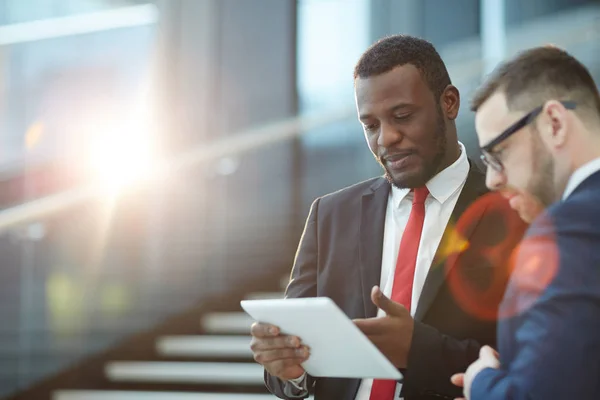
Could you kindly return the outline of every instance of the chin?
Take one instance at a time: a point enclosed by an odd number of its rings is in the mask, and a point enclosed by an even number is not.
[[[538,214],[532,214],[527,211],[528,210],[517,209],[516,211],[521,219],[525,222],[525,223],[530,224],[536,219],[537,215]]]
[[[509,198],[509,204],[519,215],[521,219],[527,223],[533,222],[544,210],[544,206],[538,199],[531,195],[522,194],[516,194]]]
[[[424,186],[428,182],[429,178],[425,177],[421,170],[420,172],[414,173],[405,173],[393,175],[389,173],[386,173],[386,177],[391,184],[398,188],[403,189],[407,188],[412,189]]]

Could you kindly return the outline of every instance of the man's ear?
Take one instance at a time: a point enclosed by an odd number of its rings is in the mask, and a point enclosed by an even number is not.
[[[456,87],[452,85],[448,85],[445,89],[441,96],[440,100],[440,104],[442,108],[442,111],[446,117],[450,120],[454,120],[457,118],[460,107],[460,95],[459,91]]]
[[[542,139],[549,148],[560,148],[566,143],[567,137],[569,120],[568,119],[568,111],[559,101],[553,100],[549,100],[543,107],[537,126],[539,132]]]

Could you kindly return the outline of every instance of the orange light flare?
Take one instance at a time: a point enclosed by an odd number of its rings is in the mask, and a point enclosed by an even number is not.
[[[556,275],[560,265],[560,256],[553,227],[550,220],[546,218],[542,223],[536,225],[537,230],[522,241],[515,256],[515,267],[512,273],[511,282],[507,290],[504,302],[504,306],[500,317],[507,318],[526,312],[535,302],[544,291]],[[518,296],[514,295],[515,290],[519,292]]]
[[[519,265],[520,242],[527,227],[525,223],[517,217],[516,212],[510,208],[508,201],[498,193],[489,193],[477,200],[464,212],[453,228],[450,243],[445,245],[455,251],[446,251],[444,265],[450,290],[458,306],[466,312],[483,321],[489,321],[498,319],[498,304],[503,299],[507,282],[514,267]]]

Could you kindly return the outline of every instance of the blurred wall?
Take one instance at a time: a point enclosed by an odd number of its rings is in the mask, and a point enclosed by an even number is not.
[[[169,315],[185,309],[215,293],[220,293],[289,265],[296,243],[296,234],[290,231],[289,209],[293,206],[292,165],[294,142],[285,142],[238,157],[219,159],[177,174],[157,188],[130,192],[115,199],[109,196],[0,234],[3,268],[0,272],[2,300],[0,338],[0,395],[23,387],[131,333],[144,330]],[[273,120],[283,119],[296,114],[295,41],[296,6],[294,0],[167,0],[158,2],[159,25],[126,28],[12,44],[0,49],[3,87],[0,114],[0,143],[13,143],[14,147],[2,146],[6,153],[22,161],[5,170],[5,188],[17,183],[19,189],[7,203],[71,188],[50,185],[49,192],[32,190],[73,171],[81,172],[77,184],[86,184],[83,164],[67,162],[66,148],[79,149],[83,160],[89,156],[83,147],[72,146],[83,138],[90,125],[101,126],[99,137],[113,134],[104,125],[107,109],[115,115],[127,114],[127,99],[136,91],[138,79],[156,71],[155,114],[146,116],[145,125],[159,125],[161,150],[169,157],[217,141]],[[24,8],[12,1],[9,23],[99,11],[133,4],[125,2],[71,2],[74,8],[66,10],[57,2],[31,3]],[[35,161],[27,147],[28,128],[40,118],[42,124],[56,128],[44,130],[38,156]],[[103,159],[107,167],[114,163],[121,144],[117,141]],[[36,107],[41,98],[48,113],[40,117]],[[107,99],[111,107],[99,107],[97,99]],[[124,144],[133,132],[125,131],[121,137]]]
[[[156,72],[154,103],[158,106],[145,122],[157,128],[159,146],[166,156],[183,157],[226,138],[233,149],[247,130],[296,115],[323,114],[343,107],[349,111],[349,118],[308,130],[300,137],[213,160],[177,174],[158,187],[82,205],[22,227],[0,232],[1,277],[0,387],[11,392],[133,332],[139,331],[215,293],[244,285],[250,279],[263,279],[288,272],[308,208],[314,198],[382,173],[369,151],[353,109],[352,69],[356,60],[369,44],[386,34],[409,33],[431,40],[441,52],[464,99],[458,124],[460,137],[473,159],[478,153],[468,99],[482,77],[480,0],[157,0],[159,20],[140,26],[24,42],[0,47],[0,162],[20,158],[22,162],[2,170],[2,206],[87,183],[84,162],[89,155],[80,146],[89,125],[100,126],[99,133],[111,134],[97,101],[111,105],[106,112],[127,116],[132,91],[150,69]],[[554,41],[581,57],[598,79],[600,67],[596,1],[506,1],[506,56],[523,47]],[[146,2],[92,0],[0,0],[0,25],[99,11]],[[73,147],[83,161],[64,170],[65,148]],[[110,167],[122,144],[117,141],[105,157]],[[53,129],[40,130],[38,109],[46,110],[41,120]],[[142,129],[141,141],[151,140],[148,132]]]

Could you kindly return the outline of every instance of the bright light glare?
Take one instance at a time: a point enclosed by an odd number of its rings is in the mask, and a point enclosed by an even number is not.
[[[133,129],[129,130],[120,134],[102,134],[97,136],[90,150],[90,166],[94,175],[104,184],[112,188],[121,188],[151,177],[154,163],[154,156],[151,135],[144,135],[142,131]]]
[[[92,175],[111,190],[118,190],[144,181],[154,177],[156,171],[157,157],[155,138],[156,131],[152,128],[153,124],[150,122],[152,115],[152,86],[147,82],[142,84],[127,118],[123,119],[115,118],[99,118],[96,114],[94,128],[88,142],[90,146],[88,151],[89,163]]]

